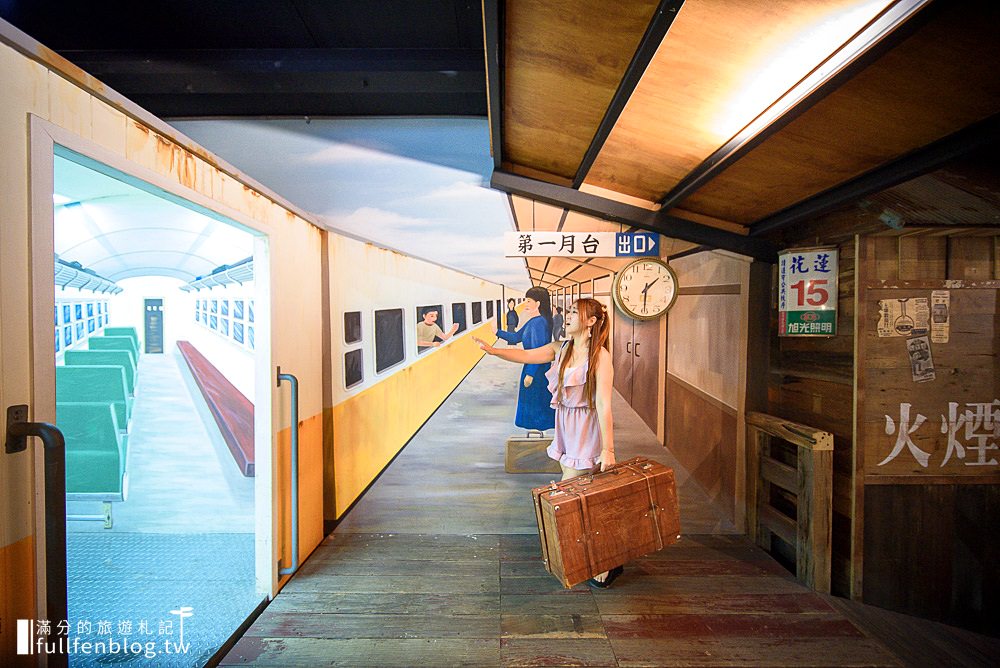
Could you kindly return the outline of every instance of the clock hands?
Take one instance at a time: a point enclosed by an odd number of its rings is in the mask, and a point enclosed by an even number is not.
[[[648,291],[652,285],[656,283],[661,278],[657,276],[657,278],[650,282],[646,284],[642,290],[643,302],[643,312],[646,313],[646,306]]]

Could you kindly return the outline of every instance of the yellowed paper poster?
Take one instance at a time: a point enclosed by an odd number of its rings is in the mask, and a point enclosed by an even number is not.
[[[950,292],[947,290],[938,290],[932,291],[931,298],[931,341],[934,343],[948,343],[950,334]]]
[[[880,315],[877,329],[879,337],[900,337],[923,336],[929,332],[929,303],[927,298],[906,298],[902,299],[879,300],[879,311]]]

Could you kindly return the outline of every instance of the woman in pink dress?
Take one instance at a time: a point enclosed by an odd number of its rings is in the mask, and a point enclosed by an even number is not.
[[[613,383],[612,359],[608,348],[609,328],[609,315],[603,305],[594,299],[584,298],[574,303],[566,316],[564,327],[569,341],[557,341],[535,349],[495,348],[478,339],[474,339],[486,353],[515,363],[532,364],[554,362],[546,374],[555,412],[555,426],[553,440],[548,449],[549,456],[559,461],[564,479],[605,470],[615,464],[611,403]],[[619,566],[590,580],[592,586],[606,588],[624,570]]]

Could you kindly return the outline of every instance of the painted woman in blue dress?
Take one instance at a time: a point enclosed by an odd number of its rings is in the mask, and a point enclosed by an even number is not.
[[[552,398],[545,375],[550,366],[549,362],[542,364],[527,364],[522,368],[515,421],[515,425],[526,429],[539,430],[553,429],[554,425],[554,410],[551,406]],[[511,332],[501,330],[496,332],[497,336],[510,344],[521,343],[525,350],[543,347],[552,341],[552,317],[548,291],[542,288],[534,287],[527,290],[522,315],[522,325],[518,330]]]

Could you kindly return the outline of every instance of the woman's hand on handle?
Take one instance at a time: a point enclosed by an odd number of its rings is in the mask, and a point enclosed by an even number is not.
[[[615,465],[616,461],[614,452],[607,450],[602,450],[600,458],[601,464],[601,472],[603,472]]]
[[[490,322],[490,327],[493,335],[496,336],[498,331],[498,328],[495,320],[491,319]]]

